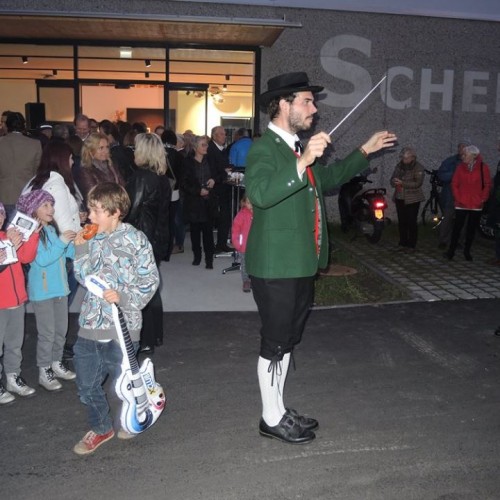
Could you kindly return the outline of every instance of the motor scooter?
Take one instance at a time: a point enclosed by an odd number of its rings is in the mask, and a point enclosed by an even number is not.
[[[386,188],[376,188],[364,189],[364,185],[372,183],[366,176],[359,175],[354,177],[349,181],[341,186],[338,197],[339,209],[341,220],[341,228],[343,232],[348,232],[352,227],[355,231],[355,237],[359,234],[363,234],[370,243],[377,243],[381,238],[385,223],[385,211],[387,204],[385,196],[386,192]]]

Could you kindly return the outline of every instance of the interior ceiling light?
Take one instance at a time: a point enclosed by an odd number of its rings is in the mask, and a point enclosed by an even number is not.
[[[128,59],[132,58],[132,48],[130,47],[120,47],[120,58],[124,58]]]
[[[27,64],[28,62],[28,57],[26,56],[22,56],[22,64]]]
[[[148,59],[146,59],[145,62],[145,66],[149,68],[150,66],[151,68],[151,61]]]

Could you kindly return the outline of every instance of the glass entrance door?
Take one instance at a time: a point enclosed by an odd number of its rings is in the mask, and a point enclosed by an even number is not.
[[[207,106],[208,86],[201,84],[167,84],[168,91],[169,111],[171,114],[171,122],[167,125],[177,133],[183,133],[189,130],[196,135],[203,135],[207,134]]]

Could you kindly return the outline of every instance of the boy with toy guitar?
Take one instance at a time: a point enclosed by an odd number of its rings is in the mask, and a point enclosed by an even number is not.
[[[98,226],[97,234],[90,240],[82,229],[75,239],[75,276],[82,285],[88,285],[90,276],[95,276],[102,280],[102,293],[98,293],[90,287],[84,298],[79,319],[78,338],[74,346],[74,362],[78,392],[81,402],[87,407],[90,430],[75,446],[73,450],[77,455],[85,455],[93,452],[102,444],[114,437],[113,421],[103,384],[106,377],[116,382],[123,372],[122,363],[124,359],[120,337],[122,333],[113,316],[114,303],[120,308],[125,329],[129,332],[133,353],[137,352],[142,321],[141,311],[154,294],[159,285],[159,275],[151,246],[144,234],[122,220],[130,209],[130,200],[125,190],[116,183],[106,182],[95,186],[88,194],[89,219]],[[146,429],[146,425],[139,428],[132,427],[118,430],[118,438],[126,439]],[[133,404],[136,399],[133,395],[119,395],[122,399]],[[134,383],[116,385],[117,389],[123,387],[132,391]]]

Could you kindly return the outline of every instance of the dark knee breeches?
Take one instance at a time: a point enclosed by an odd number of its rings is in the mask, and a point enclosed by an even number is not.
[[[253,294],[257,305],[262,324],[261,333],[261,339],[260,356],[269,360],[274,359],[281,360],[284,354],[291,352],[295,346],[300,342],[307,318],[313,301],[314,277],[269,279],[251,277]]]

